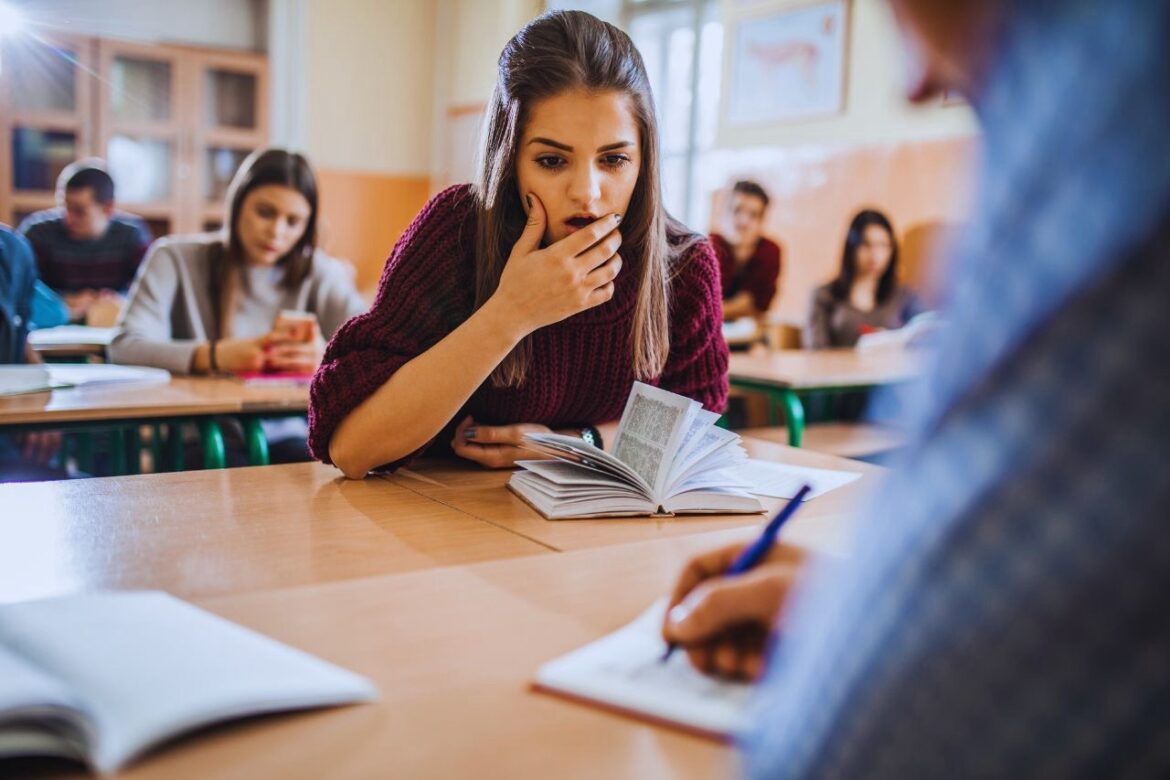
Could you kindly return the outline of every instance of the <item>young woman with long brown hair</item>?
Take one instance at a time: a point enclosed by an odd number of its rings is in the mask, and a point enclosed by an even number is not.
[[[316,181],[308,161],[302,155],[276,148],[254,151],[239,167],[229,188],[223,232],[161,238],[151,248],[130,291],[109,355],[114,362],[161,367],[178,374],[199,374],[253,372],[264,368],[297,373],[312,373],[321,361],[325,342],[346,320],[366,309],[344,264],[316,249],[318,201]],[[266,425],[273,461],[308,458],[303,420],[298,434],[295,425]],[[315,314],[318,330],[309,342],[285,339],[273,329],[279,313],[287,308]]]
[[[376,467],[395,468],[436,441],[451,443],[455,453],[489,467],[504,467],[527,455],[519,448],[524,432],[554,429],[606,440],[623,408],[635,378],[699,399],[709,410],[722,411],[727,396],[726,347],[721,335],[719,271],[710,245],[673,220],[661,204],[657,126],[647,76],[639,54],[625,33],[583,12],[550,12],[527,25],[504,48],[487,117],[477,182],[447,189],[428,203],[397,244],[386,265],[372,311],[345,325],[329,346],[312,388],[309,441],[314,454],[357,479]]]

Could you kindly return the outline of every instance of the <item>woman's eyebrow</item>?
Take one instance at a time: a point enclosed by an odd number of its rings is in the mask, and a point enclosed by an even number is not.
[[[528,143],[529,145],[534,144],[540,144],[547,145],[568,152],[574,151],[574,147],[545,137],[534,137]],[[599,147],[596,151],[600,153],[633,146],[634,142],[627,140],[623,140]]]
[[[571,152],[574,150],[572,146],[568,145],[543,137],[535,137],[528,141],[529,145],[534,144],[541,144],[550,146],[564,151]]]

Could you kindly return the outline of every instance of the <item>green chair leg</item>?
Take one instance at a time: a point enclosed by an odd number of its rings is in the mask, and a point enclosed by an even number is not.
[[[203,450],[204,468],[211,469],[221,469],[226,467],[226,450],[222,430],[218,423],[214,420],[205,420],[200,423],[200,428]]]
[[[270,458],[267,440],[259,420],[253,417],[248,417],[243,422],[248,451],[248,465],[270,465]]]
[[[790,446],[798,447],[802,445],[805,422],[805,417],[803,405],[799,396],[794,390],[787,389],[783,391],[782,400],[784,406]]]

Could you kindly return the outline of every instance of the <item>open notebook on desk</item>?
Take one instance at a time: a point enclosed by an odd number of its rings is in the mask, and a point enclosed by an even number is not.
[[[373,700],[378,692],[368,680],[201,610],[161,592],[128,592],[79,595],[0,606],[0,757],[44,755],[80,760],[99,772],[111,772],[147,750],[182,733],[223,720],[258,714]]]
[[[753,687],[746,683],[723,680],[705,675],[693,668],[685,653],[674,653],[665,663],[661,660],[666,649],[660,633],[667,600],[661,599],[633,621],[617,631],[548,663],[539,669],[534,685],[536,689],[585,700],[625,713],[678,727],[709,737],[730,738],[741,732],[747,723]]]

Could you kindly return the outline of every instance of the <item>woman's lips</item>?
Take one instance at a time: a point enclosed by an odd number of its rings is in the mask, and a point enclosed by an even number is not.
[[[596,217],[574,217],[564,220],[564,224],[570,233],[583,228],[591,224],[596,221]]]

